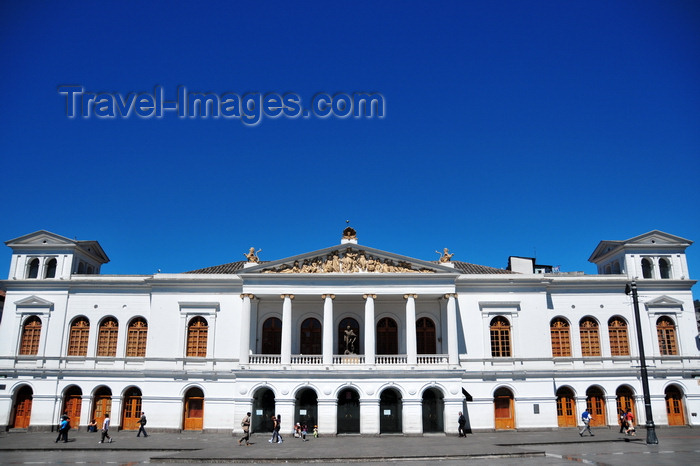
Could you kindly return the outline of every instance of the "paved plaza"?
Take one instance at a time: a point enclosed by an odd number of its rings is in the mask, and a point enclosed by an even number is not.
[[[659,445],[645,445],[645,431],[641,428],[638,437],[627,438],[611,427],[594,429],[595,436],[580,437],[576,429],[529,432],[494,432],[470,434],[466,439],[442,435],[411,437],[396,435],[369,437],[360,436],[312,437],[307,442],[288,436],[282,444],[270,444],[266,434],[253,434],[251,447],[239,446],[235,437],[223,434],[179,433],[153,433],[146,438],[139,438],[131,431],[113,432],[113,443],[99,444],[99,434],[71,431],[68,443],[55,443],[56,433],[8,432],[0,433],[0,464],[95,463],[133,464],[138,463],[250,463],[263,464],[286,463],[369,463],[410,461],[414,464],[440,463],[453,465],[468,459],[475,464],[482,462],[520,465],[585,463],[590,464],[689,464],[694,462],[700,452],[700,431],[690,428],[666,428],[657,429]]]

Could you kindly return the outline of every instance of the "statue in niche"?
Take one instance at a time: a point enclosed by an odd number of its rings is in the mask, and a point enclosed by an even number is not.
[[[361,271],[365,271],[367,268],[367,261],[365,256],[364,251],[360,251],[359,256],[357,259],[357,264],[360,270]]]
[[[438,252],[440,251],[435,251],[436,253],[441,255],[439,262],[442,263],[450,262],[454,254],[453,253],[449,253],[449,249],[448,248],[444,248],[443,253]]]
[[[247,259],[247,262],[251,263],[255,263],[259,262],[259,258],[257,254],[263,250],[259,248],[256,252],[254,247],[251,247],[248,253],[244,253],[244,255]]]
[[[355,343],[357,339],[357,336],[349,324],[344,332],[344,337],[345,349],[344,354],[347,355],[351,354],[355,354]]]

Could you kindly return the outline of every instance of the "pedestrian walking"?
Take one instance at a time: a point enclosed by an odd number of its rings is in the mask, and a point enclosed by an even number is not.
[[[55,442],[56,443],[62,440],[66,444],[68,441],[68,432],[70,429],[70,419],[66,413],[64,413],[61,418],[59,425],[58,436]]]
[[[108,439],[109,443],[112,443],[112,439],[109,434],[110,421],[109,414],[105,414],[105,416],[102,427],[101,434],[101,440],[97,443],[104,443],[105,439]]]
[[[147,424],[147,419],[145,413],[146,412],[142,412],[140,418],[138,422],[140,426],[136,437],[140,437],[141,433],[143,433],[144,437],[148,437],[148,435],[145,429],[145,425]]]
[[[634,416],[631,411],[629,408],[626,414],[626,433],[627,435],[636,436],[636,432],[634,420]]]
[[[590,425],[590,421],[593,419],[588,410],[586,408],[582,414],[582,420],[584,425],[582,429],[580,430],[579,434],[582,438],[584,432],[587,430],[590,435],[594,437],[594,435],[591,430]]]
[[[277,423],[277,417],[274,415],[271,416],[272,426],[273,424],[272,431],[272,435],[270,440],[268,441],[271,443],[277,443],[279,438],[278,434]]]
[[[279,413],[276,418],[275,425],[276,432],[277,438],[277,443],[283,443],[283,439],[280,433],[281,425],[281,416]]]
[[[241,424],[244,434],[242,438],[238,442],[240,446],[242,443],[245,439],[245,446],[249,446],[251,418],[251,412],[247,412],[246,416],[242,419]]]
[[[466,419],[462,412],[460,410],[458,420],[458,427],[459,437],[466,437]]]
[[[619,414],[620,426],[620,432],[618,433],[625,433],[627,429],[626,411],[625,413],[625,411],[621,409]]]

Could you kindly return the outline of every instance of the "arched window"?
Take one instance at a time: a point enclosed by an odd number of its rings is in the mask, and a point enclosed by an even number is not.
[[[550,329],[552,349],[552,357],[571,357],[570,328],[568,321],[562,318],[556,318],[551,321],[550,325]]]
[[[33,258],[29,263],[28,269],[27,278],[33,279],[34,278],[38,278],[39,266],[40,263],[38,258]]]
[[[146,347],[148,327],[146,321],[142,318],[136,318],[131,321],[128,328],[126,352],[126,357],[145,357],[146,353]]]
[[[663,279],[669,279],[670,277],[670,265],[668,261],[664,258],[660,258],[659,261],[659,270],[660,278]]]
[[[652,278],[652,265],[650,260],[646,258],[643,258],[641,262],[643,279],[644,278]]]
[[[21,355],[37,355],[38,353],[41,330],[42,324],[40,318],[37,316],[31,316],[25,320],[23,328],[19,353]]]
[[[388,317],[384,317],[377,324],[377,339],[376,344],[377,354],[382,355],[393,355],[398,354],[398,327],[396,321]]]
[[[280,319],[276,317],[270,317],[263,322],[262,333],[262,345],[261,350],[262,354],[268,354],[277,355],[281,354],[281,339],[282,323]]]
[[[668,317],[659,317],[657,321],[657,332],[660,354],[663,355],[677,355],[678,353],[676,339],[676,334],[674,322]]]
[[[46,267],[45,274],[45,278],[55,278],[57,265],[57,261],[54,257],[47,262]]]
[[[510,322],[504,317],[500,316],[495,318],[491,321],[490,328],[491,352],[493,357],[512,357],[510,335]]]
[[[338,326],[338,354],[358,354],[360,351],[360,336],[361,338],[359,323],[353,318],[349,317],[342,319]],[[346,337],[346,331],[348,336]],[[353,339],[353,334],[354,336],[354,342]]]
[[[613,264],[612,271],[613,274],[620,274],[621,272],[620,262],[619,261],[615,261]]]
[[[431,318],[424,317],[417,320],[416,325],[417,349],[417,354],[436,354],[436,331],[435,324]]]
[[[117,342],[118,334],[118,322],[113,318],[108,318],[103,320],[99,327],[98,336],[97,356],[116,357]]]
[[[83,262],[79,262],[77,273],[80,274],[84,274],[85,272],[85,265]]]
[[[300,353],[307,355],[318,355],[322,353],[322,329],[321,324],[316,318],[307,318],[302,322],[300,340]]]
[[[189,357],[207,357],[208,323],[203,317],[199,316],[191,319],[188,326],[186,356]]]
[[[580,323],[580,335],[582,356],[586,357],[597,356],[601,356],[600,344],[598,328],[598,323],[592,318],[588,317],[581,320]]]
[[[608,329],[611,353],[612,356],[629,356],[629,345],[627,327],[626,322],[619,316],[613,316],[608,322]]]
[[[611,274],[612,272],[612,267],[610,265],[606,265],[604,270],[604,274]]]
[[[68,352],[68,356],[86,356],[87,354],[90,324],[87,318],[83,317],[76,318],[71,325],[69,337]]]

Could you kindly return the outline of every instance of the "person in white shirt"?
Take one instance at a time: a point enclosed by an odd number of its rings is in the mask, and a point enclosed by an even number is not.
[[[109,414],[105,414],[105,420],[104,418],[101,434],[101,439],[98,443],[104,443],[106,437],[108,439],[109,443],[112,443],[112,439],[109,435],[109,431],[110,421]]]

